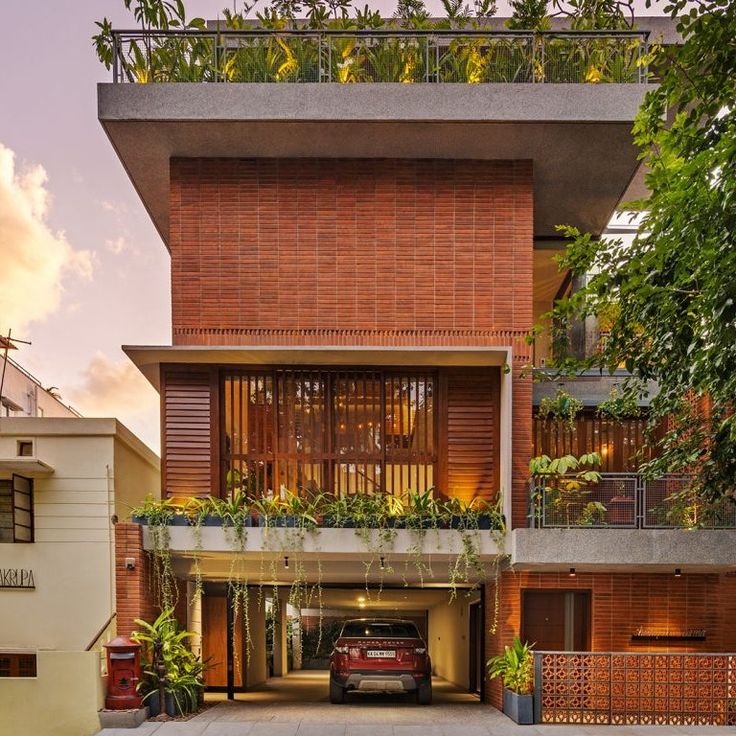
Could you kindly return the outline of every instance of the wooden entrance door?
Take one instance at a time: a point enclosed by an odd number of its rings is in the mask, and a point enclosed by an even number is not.
[[[590,651],[590,593],[586,591],[526,590],[522,592],[521,640],[531,643],[537,651]]]

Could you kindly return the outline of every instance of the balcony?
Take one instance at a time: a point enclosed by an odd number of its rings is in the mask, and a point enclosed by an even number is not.
[[[647,67],[639,64],[647,47],[647,32],[613,33],[550,32],[538,34],[489,31],[238,31],[113,32],[112,81],[98,85],[98,117],[164,242],[169,242],[169,163],[172,158],[374,158],[524,160],[534,163],[534,236],[545,241],[559,237],[556,226],[563,222],[600,235],[640,166],[630,130],[644,96],[650,87]]]
[[[644,84],[649,78],[645,61],[648,31],[606,31],[542,32],[432,29],[428,30],[279,30],[255,29],[234,31],[113,31],[113,83],[148,83],[467,83],[603,83]]]
[[[609,529],[736,529],[736,504],[729,499],[707,503],[689,492],[692,477],[685,475],[668,475],[656,480],[647,480],[635,473],[602,473],[600,482],[581,486],[573,476],[556,479],[531,479],[530,484],[530,502],[529,527],[537,529],[604,528]]]

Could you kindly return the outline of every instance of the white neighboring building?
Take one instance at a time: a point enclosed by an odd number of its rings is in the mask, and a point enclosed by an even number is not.
[[[114,518],[126,519],[132,506],[140,503],[148,492],[158,497],[160,485],[159,457],[115,419],[72,418],[0,417],[0,715],[0,733],[16,736],[89,736],[99,729],[97,710],[102,707],[105,684],[101,645],[115,636],[115,561]]]
[[[2,390],[0,398],[0,417],[79,417],[79,413],[71,407],[64,404],[53,392],[43,387],[39,380],[9,357],[6,358],[4,348],[7,340],[0,337],[0,376],[4,373],[2,380]]]

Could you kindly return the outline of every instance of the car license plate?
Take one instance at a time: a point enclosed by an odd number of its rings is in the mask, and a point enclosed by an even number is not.
[[[395,658],[396,654],[395,650],[367,650],[367,658],[382,658],[386,659],[391,658]]]

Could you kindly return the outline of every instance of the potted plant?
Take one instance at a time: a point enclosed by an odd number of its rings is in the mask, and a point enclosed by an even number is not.
[[[136,618],[135,622],[139,629],[130,637],[143,646],[143,677],[139,686],[144,702],[159,715],[163,712],[170,716],[189,712],[197,707],[204,687],[203,674],[204,666],[187,645],[185,641],[194,635],[190,632],[180,630],[172,608],[166,608],[152,624]],[[164,708],[160,707],[163,699]]]
[[[534,679],[533,674],[533,645],[522,643],[518,637],[514,637],[511,647],[506,645],[504,653],[488,660],[487,665],[489,679],[501,677],[504,687],[503,709],[505,714],[520,725],[527,725],[532,724],[534,719],[533,696]]]

